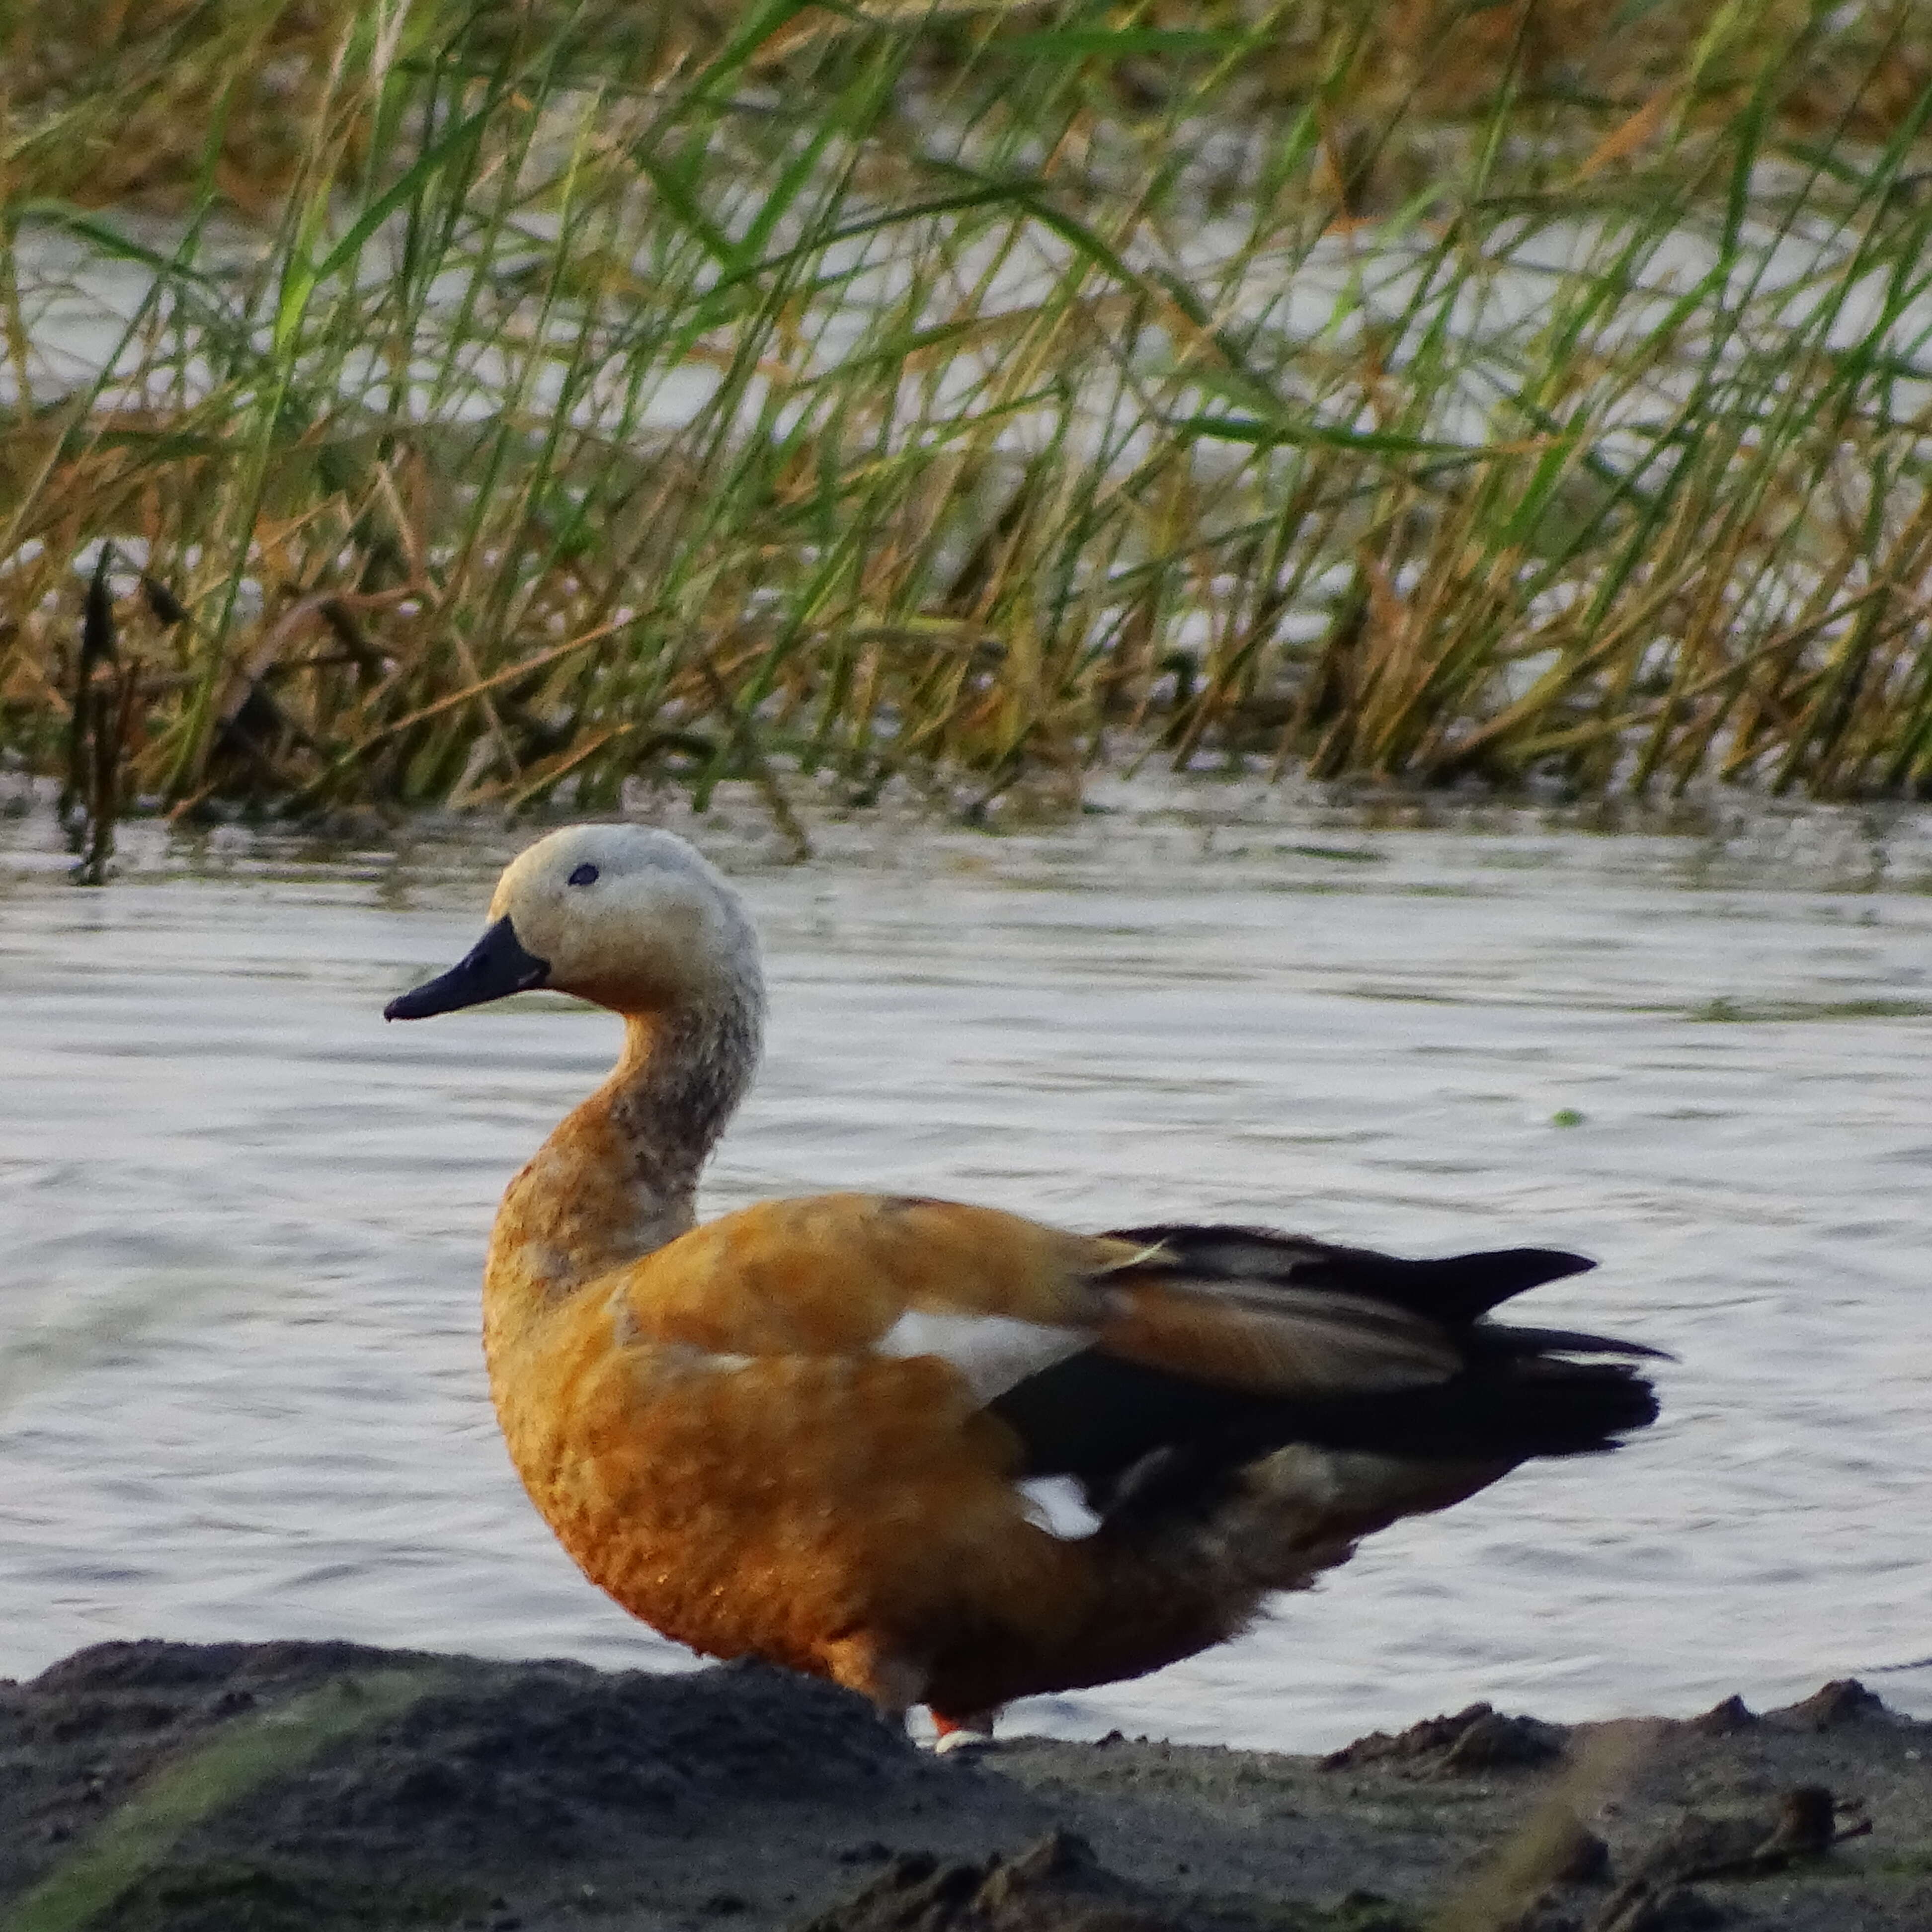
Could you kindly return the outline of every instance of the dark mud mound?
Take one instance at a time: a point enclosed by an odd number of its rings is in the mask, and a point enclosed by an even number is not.
[[[1372,1732],[1320,1760],[1324,1770],[1354,1769],[1371,1765],[1400,1766],[1419,1774],[1448,1776],[1551,1765],[1563,1756],[1568,1735],[1564,1730],[1532,1717],[1500,1714],[1488,1702],[1478,1702],[1455,1714],[1422,1720],[1398,1734]]]
[[[943,1863],[928,1853],[901,1856],[879,1879],[844,1904],[811,1920],[802,1932],[1182,1932],[1174,1919],[1164,1915],[1160,1900],[1102,1868],[1088,1841],[1076,1834],[1056,1829],[1010,1862],[996,1854],[985,1861]]]
[[[152,1642],[100,1646],[68,1659],[0,1703],[4,1744],[38,1746],[20,1768],[40,1790],[53,1839],[98,1809],[223,1726],[284,1720],[286,1762],[243,1802],[251,1828],[278,1844],[340,1840],[407,1847],[414,1858],[464,1863],[568,1850],[574,1841],[620,1825],[633,1832],[696,1807],[861,1795],[937,1769],[861,1700],[833,1687],[764,1666],[735,1666],[685,1676],[604,1673],[568,1661],[512,1666],[331,1643],[195,1646]],[[317,1700],[334,1690],[340,1710]]]
[[[595,1856],[600,1844],[670,1831],[720,1806],[866,1800],[889,1786],[930,1778],[937,1769],[860,1699],[826,1684],[761,1666],[736,1666],[686,1676],[605,1675],[575,1664],[544,1663],[481,1677],[452,1670],[400,1714],[277,1786],[249,1808],[249,1822],[272,1842],[336,1850],[352,1844],[470,1870]]]
[[[199,1646],[152,1642],[98,1646],[0,1696],[0,1899],[25,1897],[53,1924],[218,1927],[488,1922],[492,1901],[541,1874],[545,1891],[566,1883],[580,1903],[613,1869],[725,1831],[751,1834],[772,1814],[898,1812],[962,1778],[921,1754],[862,1700],[833,1687],[760,1666],[736,1666],[685,1675],[607,1674],[570,1662],[511,1665],[327,1643]],[[41,1896],[63,1869],[92,1859],[98,1874],[67,1905]]]
[[[437,1660],[417,1654],[382,1652],[344,1643],[185,1644],[146,1642],[101,1645],[74,1654],[27,1684],[0,1685],[0,1762],[6,1768],[6,1830],[0,1832],[0,1895],[19,1884],[22,1868],[34,1864],[34,1846],[60,1844],[95,1828],[160,1769],[194,1753],[216,1736],[324,1684],[434,1668]]]

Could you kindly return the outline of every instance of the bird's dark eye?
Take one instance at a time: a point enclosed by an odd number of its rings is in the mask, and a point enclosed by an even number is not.
[[[586,862],[578,866],[569,876],[568,883],[572,886],[586,886],[595,882],[599,876],[598,868],[596,865]]]

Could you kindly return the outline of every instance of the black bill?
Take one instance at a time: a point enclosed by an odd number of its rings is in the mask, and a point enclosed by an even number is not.
[[[470,952],[448,970],[390,1001],[383,1010],[386,1020],[422,1018],[482,1004],[544,985],[550,973],[549,962],[530,954],[519,941],[507,915],[491,925]]]

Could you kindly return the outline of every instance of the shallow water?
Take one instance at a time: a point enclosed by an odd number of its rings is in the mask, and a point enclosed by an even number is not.
[[[710,1174],[709,1205],[850,1184],[972,1197],[1084,1226],[1207,1215],[1426,1252],[1514,1242],[1580,1247],[1604,1265],[1534,1298],[1534,1316],[1617,1329],[1672,1348],[1664,1424],[1618,1456],[1526,1471],[1442,1517],[1400,1528],[1235,1645],[1141,1683],[1022,1707],[1017,1726],[1311,1748],[1483,1696],[1556,1718],[1782,1700],[1851,1672],[1908,1709],[1931,1703],[1932,1653],[1932,1328],[1922,1202],[1932,1157],[1932,820],[1818,812],[1603,838],[1514,813],[1434,830],[1214,788],[1170,796],[1120,790],[1109,814],[1005,838],[892,826],[825,827],[818,862],[787,870],[729,818],[698,833],[739,878],[766,938],[774,1014],[765,1073]],[[508,837],[451,830],[362,848],[134,828],[112,888],[73,890],[44,812],[0,825],[0,1672],[22,1674],[101,1638],[314,1636],[630,1665],[681,1658],[582,1582],[524,1502],[494,1432],[476,1346],[476,1271],[495,1196],[538,1138],[604,1068],[615,1024],[554,999],[386,1030],[382,1000],[466,946]]]
[[[1583,217],[1494,231],[1456,278],[1441,286],[1436,233],[1402,223],[1353,224],[1301,249],[1256,245],[1254,208],[1181,223],[1171,243],[1180,270],[1225,312],[1297,342],[1344,345],[1380,329],[1399,368],[1418,315],[1436,310],[1474,372],[1493,358],[1496,376],[1438,386],[1430,433],[1478,443],[1496,434],[1492,393],[1510,393],[1528,338],[1546,326],[1553,289],[1570,278],[1606,280],[1622,299],[1591,325],[1596,356],[1643,344],[1682,299],[1735,255],[1730,300],[1756,304],[1751,337],[1805,327],[1821,301],[1832,304],[1824,340],[1836,349],[1884,347],[1898,364],[1889,405],[1900,422],[1932,400],[1918,352],[1932,329],[1932,303],[1921,290],[1903,297],[1882,274],[1845,280],[1858,255],[1839,220],[1822,204],[1801,214],[1782,208],[1796,184],[1777,169],[1758,175],[1756,212],[1735,238],[1714,220],[1688,220],[1652,239],[1632,280],[1625,224]],[[104,226],[122,240],[116,248],[30,218],[11,242],[27,352],[23,364],[0,356],[0,404],[28,394],[45,404],[101,382],[128,403],[206,393],[212,366],[196,353],[161,357],[159,381],[141,375],[155,347],[134,326],[155,298],[155,262],[173,261],[185,244],[183,224],[130,208],[113,212]],[[418,334],[422,387],[412,406],[441,421],[488,422],[507,406],[555,404],[564,367],[583,355],[582,318],[571,305],[534,298],[503,340],[472,340],[461,356],[463,380],[448,388],[447,323],[475,327],[467,272],[448,278],[453,293],[428,309]],[[814,310],[803,334],[822,368],[862,350],[868,330],[902,308],[908,264],[873,236],[830,248],[825,260],[836,298]],[[248,223],[222,219],[197,224],[187,257],[202,299],[227,302],[230,326],[266,331],[277,279],[265,274],[273,238]],[[1659,400],[1674,407],[1700,379],[1712,347],[1695,326],[1678,330],[1678,356],[1634,386],[1628,369],[1604,368],[1601,454],[1640,463],[1649,455]],[[1051,300],[1070,259],[1054,238],[1036,233],[1026,250],[982,242],[958,266],[991,314]],[[620,380],[626,436],[686,427],[709,405],[722,378],[707,359],[655,370],[640,392]],[[1710,311],[1700,326],[1717,330],[1720,363],[1734,364],[1746,335]],[[952,379],[962,407],[976,390],[987,365],[965,351]],[[387,396],[398,373],[387,355],[348,370]],[[590,394],[576,405],[580,422],[616,406],[617,395]],[[188,342],[195,340],[196,310],[162,304]],[[520,250],[484,279],[498,290],[527,260]],[[1166,254],[1143,255],[1130,242],[1129,259],[1166,272]],[[1016,414],[1052,430],[1054,408]],[[767,399],[754,387],[746,406],[750,425]],[[1113,407],[1105,377],[1094,400],[1103,416]],[[520,359],[530,344],[542,344],[532,375]],[[1648,425],[1626,448],[1619,430]]]

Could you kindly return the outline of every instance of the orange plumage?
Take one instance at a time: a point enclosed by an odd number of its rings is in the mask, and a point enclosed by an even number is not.
[[[416,1018],[541,983],[590,996],[626,1016],[626,1049],[610,1081],[563,1121],[506,1193],[485,1270],[484,1333],[493,1393],[512,1456],[539,1510],[590,1579],[666,1635],[716,1656],[757,1655],[844,1682],[894,1712],[926,1702],[951,1732],[1018,1696],[1136,1675],[1232,1634],[1273,1590],[1304,1587],[1376,1527],[1471,1493],[1528,1456],[1601,1449],[1654,1414],[1649,1385],[1626,1366],[1570,1357],[1650,1352],[1594,1336],[1513,1330],[1483,1318],[1492,1302],[1586,1263],[1534,1250],[1414,1264],[1253,1230],[1162,1228],[1084,1237],[984,1208],[852,1193],[768,1203],[694,1226],[697,1172],[751,1076],[763,1006],[754,941],[734,894],[681,840],[632,826],[587,826],[551,835],[506,872],[484,941],[451,973],[392,1004],[392,1017]],[[1090,1534],[1055,1534],[1021,1485],[1042,1475],[1079,1482],[1097,1518]]]

